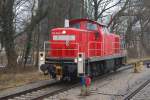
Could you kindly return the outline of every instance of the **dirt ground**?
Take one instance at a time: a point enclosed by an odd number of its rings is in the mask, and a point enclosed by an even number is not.
[[[14,73],[8,72],[10,73],[6,72],[7,73],[1,72],[0,75],[0,91],[4,90],[9,88],[16,87],[31,83],[36,82],[42,80],[48,80],[51,78],[47,75],[48,76],[43,75],[43,73],[39,73],[39,72],[36,68],[32,68],[31,70],[31,68],[28,70],[23,71],[23,70],[19,72],[14,72],[16,73],[12,72]]]

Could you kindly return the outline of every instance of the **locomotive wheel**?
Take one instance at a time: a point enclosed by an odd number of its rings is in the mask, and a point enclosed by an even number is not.
[[[97,71],[98,75],[101,75],[101,64],[99,63],[96,64],[97,68]]]
[[[116,72],[118,68],[114,67],[113,71]]]
[[[115,62],[113,70],[114,72],[118,71],[116,70],[121,67],[121,60],[123,59],[115,59]]]
[[[104,74],[106,73],[106,70],[105,65],[107,65],[103,62],[102,61],[101,65],[100,69],[101,67],[101,73]]]

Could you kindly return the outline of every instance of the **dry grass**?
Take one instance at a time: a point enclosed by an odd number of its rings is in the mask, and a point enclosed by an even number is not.
[[[60,100],[68,100],[70,99],[64,98],[60,98]]]
[[[45,76],[41,73],[40,73],[36,70],[32,70],[27,72],[26,70],[25,72],[21,71],[16,73],[1,73],[0,76],[0,91],[6,89],[19,86],[34,82],[41,80],[46,80],[50,79],[49,76]]]
[[[146,60],[150,60],[150,57],[144,57],[146,58],[142,58],[138,59],[139,58],[135,59],[129,59],[127,60],[127,64],[133,63],[141,60],[142,61]]]

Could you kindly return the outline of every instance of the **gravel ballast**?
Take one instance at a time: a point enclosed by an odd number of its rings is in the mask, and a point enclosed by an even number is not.
[[[43,99],[46,100],[123,100],[124,97],[132,92],[132,90],[142,84],[145,80],[149,79],[150,75],[150,69],[144,67],[143,71],[142,71],[139,73],[135,73],[134,74],[133,69],[126,70],[115,74],[116,75],[109,76],[103,79],[100,79],[96,81],[92,82],[90,89],[90,95],[88,96],[80,96],[81,91],[81,87],[77,87],[62,93],[60,93],[56,95]],[[142,93],[144,93],[143,91]],[[150,94],[146,94],[148,95]],[[144,98],[143,100],[145,100]]]

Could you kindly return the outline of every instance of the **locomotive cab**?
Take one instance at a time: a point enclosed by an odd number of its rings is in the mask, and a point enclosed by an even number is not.
[[[97,62],[101,63],[101,61],[105,61],[107,59],[112,59],[111,56],[115,57],[114,55],[120,54],[120,39],[118,35],[110,34],[109,33],[109,32],[105,30],[105,25],[100,24],[94,21],[86,19],[76,19],[74,20],[70,20],[69,25],[69,27],[61,28],[55,28],[51,30],[50,35],[50,40],[47,42],[45,42],[44,50],[46,55],[45,60],[45,64],[43,65],[47,66],[47,69],[51,77],[57,79],[69,80],[67,79],[72,80],[80,75],[86,75],[84,74],[92,75],[95,68],[91,67],[97,63]],[[102,73],[102,68],[99,68],[101,71]],[[45,48],[48,47],[48,49]]]

